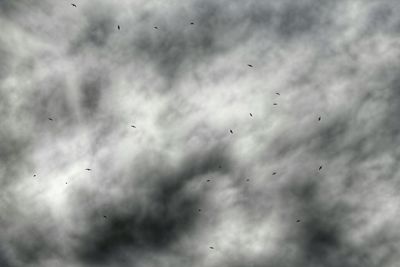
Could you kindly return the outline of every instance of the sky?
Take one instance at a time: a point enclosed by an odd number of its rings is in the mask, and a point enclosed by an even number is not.
[[[82,0],[58,1],[0,0],[0,267],[151,267],[155,266],[172,267],[395,267],[400,261],[400,171],[400,121],[400,3],[396,0],[186,0]]]

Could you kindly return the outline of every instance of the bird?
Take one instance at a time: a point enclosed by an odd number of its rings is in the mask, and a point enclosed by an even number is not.
[[[253,67],[253,65],[249,64],[248,65],[249,67]]]
[[[48,120],[53,121],[53,119],[49,117]]]
[[[322,168],[322,164],[319,168],[320,171]]]
[[[67,184],[67,183],[68,182],[64,183]]]
[[[132,125],[131,126],[132,128],[136,128],[136,126]]]
[[[321,115],[318,119],[319,122],[321,119]]]
[[[220,168],[222,168],[220,164],[219,167]]]
[[[194,25],[194,22],[189,23],[192,25]]]
[[[234,131],[230,130],[230,133],[233,134],[233,132]]]
[[[249,179],[246,179],[246,181],[249,181]]]
[[[276,92],[276,95],[280,95],[280,93],[278,92]]]
[[[36,177],[36,174],[34,174],[33,177]]]
[[[105,218],[107,218],[107,216],[105,215],[102,216]]]
[[[117,26],[118,30],[120,30],[120,25]]]
[[[91,169],[89,168],[87,168],[84,170],[91,171]]]
[[[209,178],[207,181],[208,182],[210,182]]]
[[[209,247],[210,249],[214,249],[214,247]]]
[[[199,212],[201,212],[201,209],[198,209]]]
[[[252,113],[249,113],[251,117],[253,116]]]
[[[156,27],[155,25],[154,29],[158,29],[157,25]]]
[[[70,4],[75,7],[77,6],[74,4]]]
[[[295,221],[298,222],[300,222],[300,220]]]
[[[276,172],[273,172],[272,175],[276,175]]]
[[[273,105],[277,105],[277,103],[273,103]]]

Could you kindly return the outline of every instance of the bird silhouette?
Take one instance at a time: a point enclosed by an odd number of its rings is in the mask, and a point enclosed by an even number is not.
[[[246,179],[246,181],[249,181],[249,179]]]
[[[158,29],[157,25],[156,27],[155,25],[154,29]]]
[[[209,178],[207,181],[208,182],[210,182]]]
[[[275,93],[278,95],[280,95],[280,93],[278,92]]]
[[[199,212],[201,212],[201,209],[198,209]]]
[[[36,174],[34,174],[33,177],[36,177]]]
[[[209,247],[210,249],[214,249],[214,247]]]
[[[103,215],[104,218],[107,218],[107,216]]]
[[[253,116],[252,113],[249,113],[251,117]]]
[[[132,125],[131,126],[132,128],[136,128],[136,126]]]
[[[322,168],[322,166],[320,166],[319,169],[320,171]]]
[[[273,172],[272,175],[276,175],[276,172]]]
[[[319,122],[321,119],[321,117],[319,117],[318,120]]]
[[[48,120],[53,121],[53,119],[52,118],[48,118]]]
[[[120,25],[117,26],[118,30],[120,30]]]
[[[277,103],[273,103],[273,105],[277,105]]]
[[[233,134],[233,132],[234,131],[230,130],[230,133]]]
[[[89,168],[87,168],[84,170],[91,171],[91,169]]]
[[[74,4],[70,4],[75,7],[77,6]]]
[[[249,67],[253,67],[253,65],[249,64],[248,65]]]
[[[300,220],[295,221],[298,222],[300,222]]]
[[[194,22],[189,23],[192,25],[194,25]]]

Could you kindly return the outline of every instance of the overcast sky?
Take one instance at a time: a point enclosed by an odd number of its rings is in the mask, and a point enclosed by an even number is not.
[[[0,0],[0,267],[154,267],[397,267],[400,261],[400,63],[400,2],[395,0],[89,0],[52,1]]]

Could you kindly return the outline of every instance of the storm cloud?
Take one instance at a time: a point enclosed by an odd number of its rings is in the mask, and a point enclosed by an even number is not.
[[[340,0],[336,1],[302,0],[263,1],[259,0],[123,1],[20,1],[2,0],[0,6],[0,265],[5,267],[174,266],[230,266],[392,267],[400,261],[399,202],[400,118],[400,63],[400,8],[396,0]]]

